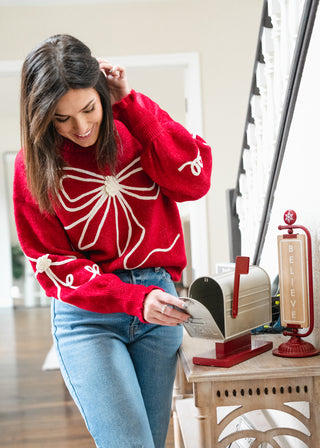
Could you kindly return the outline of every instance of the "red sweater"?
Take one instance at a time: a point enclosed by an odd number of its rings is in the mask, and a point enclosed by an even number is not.
[[[101,175],[97,168],[92,147],[83,148],[68,140],[64,142],[62,154],[67,164],[60,184],[59,205],[55,207],[55,214],[42,213],[28,190],[22,150],[16,157],[14,191],[15,218],[19,238],[23,251],[31,263],[37,278],[47,295],[87,310],[104,313],[123,312],[136,316],[143,322],[143,302],[146,295],[155,288],[123,283],[113,272],[118,269],[130,269],[162,266],[170,273],[174,281],[178,280],[186,264],[182,228],[176,202],[195,200],[206,194],[210,186],[212,161],[210,147],[199,136],[193,136],[151,100],[143,95],[132,91],[129,95],[113,106],[114,119],[121,141],[115,175]]]

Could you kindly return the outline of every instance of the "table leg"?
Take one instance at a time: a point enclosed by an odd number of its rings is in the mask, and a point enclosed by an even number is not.
[[[194,383],[194,392],[196,412],[196,418],[198,429],[198,440],[197,447],[202,448],[208,448],[213,447],[212,431],[211,416],[211,401],[212,393],[211,391],[212,387],[211,383]]]
[[[319,424],[320,406],[320,377],[313,377],[313,396],[310,402],[310,414],[311,419],[310,424],[311,434],[312,446],[320,446],[320,428]]]

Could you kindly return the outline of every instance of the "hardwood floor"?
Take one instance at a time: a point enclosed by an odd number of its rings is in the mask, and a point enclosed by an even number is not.
[[[79,412],[69,395],[64,385],[59,371],[42,371],[41,367],[52,342],[50,331],[50,308],[19,308],[14,310],[0,309],[0,448],[94,448],[95,445],[87,430]],[[173,448],[172,423],[169,429],[166,448]]]

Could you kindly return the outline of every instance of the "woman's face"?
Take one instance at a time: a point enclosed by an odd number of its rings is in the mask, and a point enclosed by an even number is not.
[[[85,88],[81,89],[69,90],[59,101],[56,108],[53,120],[56,131],[62,136],[83,147],[88,147],[96,143],[98,138],[103,115],[102,107],[99,95],[94,88]]]

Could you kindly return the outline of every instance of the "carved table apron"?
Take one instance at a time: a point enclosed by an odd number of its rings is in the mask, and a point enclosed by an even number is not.
[[[320,355],[304,358],[285,358],[274,356],[271,350],[230,368],[195,366],[192,361],[193,356],[208,357],[214,348],[214,343],[208,340],[192,338],[185,332],[179,355],[179,363],[174,392],[173,409],[175,448],[226,448],[233,442],[240,439],[249,439],[251,444],[241,445],[255,448],[267,446],[267,442],[274,448],[301,446],[311,448],[318,448],[320,444]],[[280,335],[260,335],[252,337],[272,341],[274,349],[288,339]],[[253,418],[254,424],[245,428],[239,427],[239,421],[247,421]],[[266,427],[265,415],[270,416]],[[265,409],[274,410],[266,414]]]

